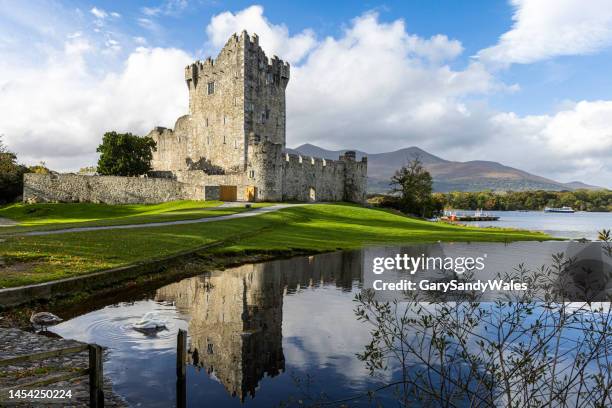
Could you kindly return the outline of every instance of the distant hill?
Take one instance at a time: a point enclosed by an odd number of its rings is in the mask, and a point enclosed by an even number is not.
[[[368,158],[368,192],[385,192],[389,190],[389,180],[395,171],[418,155],[426,168],[431,174],[434,180],[434,190],[439,192],[458,191],[480,191],[484,190],[503,191],[511,190],[516,191],[535,190],[539,189],[556,191],[582,189],[601,189],[601,187],[594,186],[579,182],[563,183],[539,176],[492,161],[471,161],[463,162],[449,161],[429,153],[417,147],[410,147],[391,152],[371,154],[361,151],[355,151],[359,161],[365,154]],[[330,151],[311,144],[305,144],[293,149],[286,149],[291,153],[337,160],[346,150]]]

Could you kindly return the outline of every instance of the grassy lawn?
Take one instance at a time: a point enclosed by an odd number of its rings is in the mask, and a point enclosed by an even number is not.
[[[0,207],[0,216],[18,222],[17,226],[0,228],[0,235],[10,234],[35,230],[50,230],[77,227],[134,224],[180,220],[219,216],[245,211],[245,207],[217,207],[223,203],[219,201],[176,201],[151,205],[115,205],[84,203],[30,204],[16,204]],[[255,207],[262,206],[267,204],[256,204]]]
[[[381,210],[342,204],[321,204],[295,207],[252,217],[208,223],[125,230],[111,230],[28,237],[4,237],[5,242],[0,243],[0,255],[9,266],[0,269],[0,287],[9,287],[63,278],[128,264],[143,260],[159,258],[214,242],[224,241],[223,245],[210,251],[218,255],[222,253],[240,254],[246,252],[304,250],[316,252],[360,247],[369,244],[393,244],[419,242],[454,241],[479,241],[502,242],[522,240],[545,240],[551,238],[544,234],[518,230],[466,227],[424,221],[397,215]]]

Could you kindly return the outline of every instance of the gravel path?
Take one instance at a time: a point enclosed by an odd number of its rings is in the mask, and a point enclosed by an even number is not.
[[[88,368],[88,351],[84,352],[51,358],[40,361],[19,363],[14,365],[0,367],[0,389],[26,389],[19,388],[19,384],[54,376],[76,369]],[[77,341],[40,335],[12,328],[0,328],[0,360],[29,354],[80,345]],[[89,407],[89,377],[85,376],[80,378],[46,385],[36,386],[29,389],[50,390],[71,390],[71,397],[59,400],[34,400],[30,399],[14,400],[0,397],[0,407],[6,403],[10,406],[31,407]],[[111,381],[105,377],[104,384],[105,407],[126,407],[126,403],[112,391]]]
[[[138,224],[131,224],[111,226],[85,227],[70,228],[46,231],[34,231],[14,234],[18,236],[28,236],[49,235],[76,232],[81,232],[105,230],[122,229],[148,228],[165,226],[204,223],[250,217],[266,213],[277,211],[288,207],[304,205],[305,204],[278,204],[259,208],[244,212],[228,215],[195,219],[161,222]],[[235,205],[227,205],[230,206],[237,206]]]
[[[14,221],[6,218],[0,217],[0,227],[9,227],[17,225],[17,222]]]

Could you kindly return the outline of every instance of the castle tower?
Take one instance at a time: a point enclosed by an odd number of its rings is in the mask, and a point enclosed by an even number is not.
[[[257,35],[250,36],[244,30],[240,36],[233,34],[215,59],[208,58],[204,61],[196,61],[185,68],[185,78],[189,93],[189,114],[178,119],[174,131],[158,127],[150,133],[159,146],[153,157],[153,168],[160,171],[203,170],[208,174],[233,174],[247,171],[249,137],[254,141],[280,145],[282,150],[285,145],[285,90],[289,79],[290,65],[275,57],[269,60],[260,46]]]

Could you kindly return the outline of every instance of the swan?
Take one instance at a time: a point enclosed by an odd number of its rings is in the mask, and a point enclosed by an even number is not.
[[[155,312],[147,312],[141,319],[141,320],[133,324],[134,329],[141,331],[163,330],[166,329],[167,321],[159,318]]]
[[[47,312],[40,312],[38,313],[32,313],[31,318],[30,316],[30,321],[34,326],[38,326],[43,328],[54,325],[59,323],[64,320],[51,313]]]

